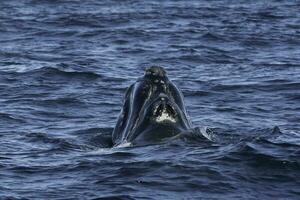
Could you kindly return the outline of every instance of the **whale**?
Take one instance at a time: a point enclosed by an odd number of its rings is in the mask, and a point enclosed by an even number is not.
[[[147,68],[146,69],[144,75],[136,80],[137,81],[128,87],[123,98],[123,105],[112,135],[112,141],[114,146],[125,146],[149,144],[159,142],[178,135],[191,129],[192,125],[185,106],[182,92],[178,88],[168,77],[165,68],[158,66],[152,66]]]

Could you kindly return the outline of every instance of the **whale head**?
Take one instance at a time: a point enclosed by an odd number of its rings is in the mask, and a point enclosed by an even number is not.
[[[145,143],[164,138],[174,136],[185,130],[191,129],[191,122],[190,122],[185,108],[182,94],[172,81],[170,81],[165,70],[161,67],[157,66],[153,66],[146,69],[143,77],[140,78],[127,89],[124,99],[123,107],[115,128],[113,132],[113,141],[115,145],[136,141]]]

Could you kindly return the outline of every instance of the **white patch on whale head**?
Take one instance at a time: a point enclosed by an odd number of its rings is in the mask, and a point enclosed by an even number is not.
[[[156,117],[156,122],[170,121],[174,123],[176,122],[174,118],[167,113],[168,112],[163,111],[160,116]]]

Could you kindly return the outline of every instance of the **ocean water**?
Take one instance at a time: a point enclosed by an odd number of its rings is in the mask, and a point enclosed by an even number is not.
[[[300,5],[299,1],[272,0],[268,1],[192,0],[141,1],[131,0],[118,1],[43,0],[1,0],[0,5],[0,199],[300,199]],[[169,77],[182,91],[185,97],[185,103],[196,134],[208,127],[207,133],[202,137],[190,136],[155,145],[123,148],[111,148],[110,135],[114,127],[122,105],[122,98],[127,87],[143,74],[145,68],[152,65],[160,65],[166,69]]]

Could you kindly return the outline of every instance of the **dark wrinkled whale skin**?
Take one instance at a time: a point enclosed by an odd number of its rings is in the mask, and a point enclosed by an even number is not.
[[[156,142],[174,136],[191,129],[191,124],[184,105],[183,96],[179,89],[168,79],[166,72],[162,67],[154,66],[146,69],[144,76],[140,78],[128,88],[125,94],[122,110],[112,134],[112,139],[114,146],[116,146],[127,143],[134,144],[144,144]]]

